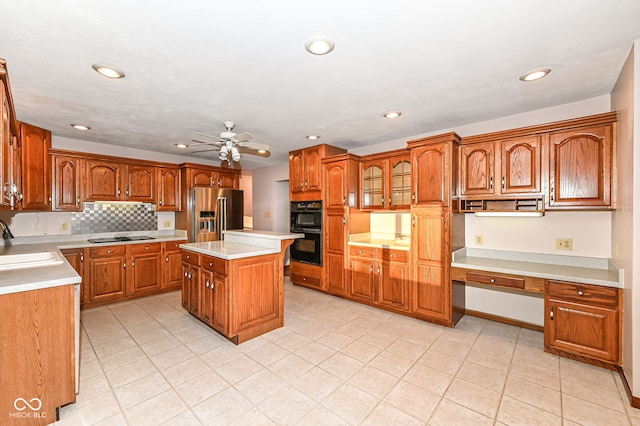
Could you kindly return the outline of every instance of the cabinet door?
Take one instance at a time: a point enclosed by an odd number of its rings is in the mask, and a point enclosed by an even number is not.
[[[8,206],[10,201],[5,191],[5,185],[12,182],[11,170],[9,165],[11,152],[10,146],[12,142],[12,133],[10,127],[10,116],[9,99],[6,92],[8,89],[4,82],[0,80],[0,166],[0,205]]]
[[[88,299],[89,289],[84,278],[84,249],[61,249],[62,254],[64,255],[66,259],[80,276],[82,280],[81,287],[81,304],[84,304]]]
[[[613,129],[611,125],[603,125],[576,130],[552,133],[550,137],[549,152],[549,169],[550,173],[549,190],[549,208],[562,207],[582,208],[599,207],[613,207],[611,193],[611,171],[612,161]]]
[[[290,193],[296,193],[304,191],[303,168],[303,151],[301,150],[290,152],[289,159],[289,173]]]
[[[213,293],[211,289],[213,285],[213,272],[206,270],[202,270],[200,294],[199,314],[201,320],[208,324],[212,324],[213,312]]]
[[[451,145],[442,143],[415,148],[411,151],[412,181],[412,201],[414,205],[441,205],[448,206],[450,197],[451,165]]]
[[[111,257],[89,258],[89,301],[94,302],[121,298],[125,296],[126,292],[125,284],[126,282],[126,258],[123,254]]]
[[[316,147],[306,148],[304,151],[304,166],[303,175],[306,175],[304,190],[315,191],[320,191],[322,188],[321,163],[321,147]]]
[[[181,296],[182,305],[184,309],[189,310],[190,295],[191,285],[190,277],[191,269],[191,265],[185,262],[182,262],[182,287]]]
[[[121,200],[122,183],[122,169],[123,165],[117,163],[92,160],[85,160],[85,199],[89,201],[114,201]]]
[[[130,262],[129,292],[132,294],[157,291],[161,288],[162,276],[162,264],[161,243],[153,243],[149,244],[138,244],[130,246],[131,253]]]
[[[411,245],[413,293],[412,312],[446,322],[452,321],[451,304],[451,282],[449,278],[449,271],[450,265],[448,253],[450,249],[449,239],[446,237],[449,233],[449,213],[447,208],[434,207],[430,208],[413,208],[412,213],[412,226]]]
[[[201,290],[200,281],[202,276],[201,272],[201,268],[197,266],[191,265],[190,269],[189,278],[189,296],[188,309],[190,313],[197,317],[200,315],[199,308],[200,301],[201,295]]]
[[[326,166],[325,171],[325,180],[326,184],[325,195],[325,209],[342,209],[346,206],[347,200],[347,163],[342,161],[336,163],[332,163]]]
[[[82,211],[81,192],[80,194],[81,186],[82,160],[73,157],[53,156],[53,178],[54,182],[53,191],[53,210],[58,211]]]
[[[540,179],[541,173],[541,137],[537,135],[500,142],[501,164],[501,173],[500,192],[505,194],[520,193],[539,193],[541,189]]]
[[[369,209],[381,209],[385,207],[385,164],[384,160],[363,161],[361,168],[362,170],[361,174],[362,178],[361,182],[362,192],[362,208]]]
[[[378,302],[383,305],[393,308],[404,310],[409,310],[409,267],[407,262],[383,261],[379,263],[381,273],[379,277],[379,298]]]
[[[388,160],[388,195],[387,204],[389,209],[409,209],[411,202],[411,169],[410,154],[401,156],[393,157]]]
[[[20,129],[22,148],[22,185],[21,189],[23,194],[22,209],[27,210],[36,210],[45,211],[51,209],[51,163],[49,152],[51,145],[51,132],[25,123],[20,123]]]
[[[223,334],[227,334],[228,330],[228,313],[226,287],[226,276],[218,273],[214,273],[213,278],[212,285],[210,289],[212,296],[212,314],[211,325],[214,329]]]
[[[345,277],[345,244],[346,238],[345,234],[346,230],[346,215],[343,208],[339,210],[327,210],[325,216],[325,250],[324,257],[326,286],[328,291],[335,294],[346,294]]]
[[[190,169],[190,187],[188,188],[199,186],[213,186],[213,180],[215,172],[209,170],[195,169]]]
[[[236,173],[227,173],[218,171],[216,174],[217,175],[215,180],[217,187],[221,188],[236,189],[239,187],[238,176]]]
[[[181,206],[180,199],[180,173],[179,169],[167,168],[160,168],[158,171],[158,211],[179,211]]]
[[[125,195],[127,200],[154,203],[156,202],[156,168],[151,166],[130,165],[132,164],[126,166],[126,186]]]
[[[491,142],[467,145],[460,147],[460,175],[461,195],[486,195],[495,193],[493,172],[494,168],[494,143]]]
[[[375,294],[374,287],[375,283],[374,266],[373,258],[363,257],[357,257],[351,256],[349,260],[349,295],[353,298],[369,302],[373,302],[375,298]]]
[[[180,252],[166,252],[164,261],[165,263],[163,274],[164,272],[164,275],[162,284],[162,288],[179,288],[182,283],[183,274],[181,260],[181,256]]]

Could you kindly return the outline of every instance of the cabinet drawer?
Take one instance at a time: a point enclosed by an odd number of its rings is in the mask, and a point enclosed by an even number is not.
[[[182,262],[188,263],[196,266],[200,266],[200,255],[196,253],[188,251],[182,251]]]
[[[183,240],[181,241],[171,241],[165,242],[165,250],[168,251],[179,251],[180,249],[179,245],[187,242],[185,241],[187,240]]]
[[[309,276],[299,274],[295,273],[291,273],[291,277],[290,280],[295,283],[298,283],[320,287],[322,283],[320,278]]]
[[[408,251],[403,250],[399,250],[389,249],[384,248],[380,250],[381,252],[381,259],[387,261],[408,262]]]
[[[210,256],[201,256],[201,263],[202,267],[213,272],[226,273],[226,261],[222,259]]]
[[[144,243],[142,244],[136,244],[130,245],[130,253],[132,254],[153,253],[157,253],[161,251],[161,243]]]
[[[375,248],[371,247],[357,246],[350,246],[349,251],[350,255],[352,256],[369,257],[373,258],[374,256]]]
[[[549,280],[547,283],[546,294],[548,298],[559,299],[567,301],[603,307],[616,308],[618,305],[618,293],[619,289],[609,287],[593,285]]]
[[[116,246],[104,246],[92,248],[89,249],[89,257],[92,258],[97,257],[120,256],[124,256],[126,252],[126,245],[118,245]]]
[[[507,277],[498,275],[467,272],[466,276],[466,280],[469,281],[484,284],[495,285],[520,289],[524,289],[525,285],[525,280],[522,278]]]

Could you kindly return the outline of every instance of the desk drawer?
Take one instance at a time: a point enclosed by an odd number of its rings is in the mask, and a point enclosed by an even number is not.
[[[467,272],[466,276],[466,280],[469,281],[484,284],[495,285],[500,286],[520,289],[524,289],[525,285],[525,280],[522,278],[507,277],[494,274],[483,274],[472,272]]]
[[[614,308],[618,307],[618,293],[619,289],[609,287],[568,282],[548,280],[546,292],[548,298],[579,303],[583,303],[596,306]]]

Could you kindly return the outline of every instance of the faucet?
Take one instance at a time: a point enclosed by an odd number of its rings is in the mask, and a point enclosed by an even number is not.
[[[4,240],[8,240],[14,237],[5,221],[1,219],[0,220],[0,227],[2,230],[2,236]]]

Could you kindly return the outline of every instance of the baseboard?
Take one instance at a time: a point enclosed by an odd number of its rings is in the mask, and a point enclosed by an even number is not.
[[[468,315],[490,320],[511,325],[542,332],[543,332],[545,327],[534,324],[529,323],[522,321],[487,313],[466,309],[465,310],[465,314]]]
[[[633,395],[630,387],[625,375],[622,367],[618,367],[618,371],[622,381],[628,398],[631,406],[635,408],[640,408],[640,397],[637,397]]]

